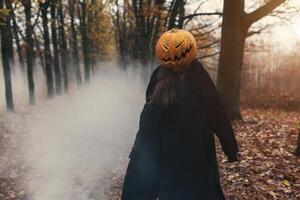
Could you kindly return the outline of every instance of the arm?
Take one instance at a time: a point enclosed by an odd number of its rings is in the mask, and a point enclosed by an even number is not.
[[[200,79],[201,83],[205,88],[205,95],[207,99],[206,101],[208,105],[208,122],[211,130],[216,134],[220,141],[223,151],[227,155],[229,162],[237,161],[238,145],[234,133],[231,123],[224,106],[222,101],[213,82],[208,73],[200,63],[199,71],[201,75]]]
[[[159,146],[159,130],[158,125],[160,114],[160,110],[158,106],[149,103],[150,97],[155,86],[155,82],[156,72],[154,72],[151,77],[150,81],[147,88],[146,97],[146,102],[140,116],[139,127],[135,141],[132,150],[130,154],[130,159],[126,174],[124,181],[122,193],[122,200],[129,200],[136,199],[140,200],[149,199],[155,199],[158,197],[158,193],[159,179],[159,156],[158,152]]]
[[[132,150],[129,157],[131,158],[134,155],[147,154],[153,151],[157,145],[157,140],[156,136],[158,135],[157,131],[158,129],[160,114],[160,108],[156,105],[151,104],[150,101],[151,96],[155,87],[155,85],[157,80],[158,66],[153,72],[150,79],[148,86],[147,86],[145,103],[142,111],[140,115],[139,126],[139,127],[135,140]]]

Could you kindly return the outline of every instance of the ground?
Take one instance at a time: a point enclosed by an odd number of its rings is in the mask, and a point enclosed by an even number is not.
[[[296,112],[288,112],[276,110],[272,110],[252,109],[246,108],[242,110],[243,120],[234,122],[234,127],[240,148],[241,158],[240,162],[232,164],[228,163],[218,144],[218,157],[221,180],[224,192],[228,200],[256,199],[261,200],[267,199],[290,200],[295,200],[300,199],[300,158],[296,158],[293,154],[296,145],[300,114]],[[18,121],[24,120],[25,113],[18,113],[7,117],[3,112],[0,117],[0,200],[30,200],[30,194],[26,191],[26,187],[22,185],[20,180],[28,178],[26,175],[29,166],[24,165],[22,154],[12,156],[8,152],[20,150],[18,140],[14,142],[14,137],[23,129],[18,126]],[[120,199],[121,188],[124,170],[122,171],[113,171],[105,177],[106,188],[105,192],[108,200],[116,200]],[[11,117],[18,118],[11,124]],[[94,195],[93,199],[103,200]],[[125,161],[127,156],[124,156]]]
[[[228,199],[273,199],[292,200],[300,199],[300,159],[295,157],[293,154],[297,140],[298,127],[299,123],[299,114],[292,112],[287,112],[272,110],[259,110],[245,109],[243,112],[243,121],[234,122],[234,125],[241,152],[241,162],[233,165],[226,163],[223,154],[219,153],[219,164],[223,188]]]

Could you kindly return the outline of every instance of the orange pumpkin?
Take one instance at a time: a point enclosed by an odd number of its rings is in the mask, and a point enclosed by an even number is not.
[[[196,40],[190,32],[179,29],[172,29],[162,34],[158,41],[156,45],[156,56],[161,66],[175,70],[183,69],[189,65],[196,57]]]

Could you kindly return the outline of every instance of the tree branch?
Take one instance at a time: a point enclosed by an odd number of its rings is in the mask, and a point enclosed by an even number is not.
[[[220,43],[220,40],[215,40],[217,41],[214,41],[208,44],[201,46],[197,47],[197,49],[204,49],[211,48],[216,45]]]
[[[194,32],[192,31],[197,31],[211,26],[215,23],[219,21],[220,17],[220,15],[218,18],[208,23],[203,24],[201,23],[199,27],[197,24],[197,26],[190,29],[189,31]],[[187,22],[186,20],[185,25],[187,25],[188,20]],[[220,27],[220,24],[219,25]]]
[[[197,57],[198,59],[202,59],[216,56],[216,55],[220,54],[219,50],[218,52],[213,53],[201,56]]]
[[[246,14],[245,19],[246,19],[246,23],[250,26],[255,22],[259,20],[264,17],[270,13],[275,9],[282,4],[288,0],[272,0],[267,3],[254,11],[248,14]]]
[[[185,20],[190,19],[194,17],[201,16],[209,16],[214,15],[221,16],[224,14],[221,12],[214,12],[210,13],[211,12],[207,13],[196,13],[189,15],[185,16],[184,19]]]
[[[201,29],[195,33],[193,33],[194,37],[202,37],[206,35],[209,35],[215,31],[221,28],[221,26],[218,26],[218,27],[210,29],[210,30],[204,32],[203,31],[204,30],[202,29]],[[202,31],[202,32],[200,32],[201,30],[202,30]]]
[[[260,34],[265,30],[271,26],[272,25],[265,25],[265,26],[260,28],[256,30],[247,31],[249,32],[247,34],[246,37],[250,37],[256,34]]]

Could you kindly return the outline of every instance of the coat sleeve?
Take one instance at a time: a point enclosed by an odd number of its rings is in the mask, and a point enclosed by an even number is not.
[[[156,199],[157,197],[158,186],[159,168],[159,156],[158,152],[159,146],[159,119],[161,114],[160,109],[157,105],[154,105],[149,102],[154,88],[156,79],[157,69],[152,73],[150,81],[147,88],[146,95],[146,101],[142,111],[140,115],[139,128],[135,140],[133,147],[129,156],[130,160],[126,173],[123,185],[122,194],[122,200],[137,200]]]
[[[201,76],[201,80],[202,88],[204,87],[206,92],[205,91],[206,100],[208,111],[208,123],[211,130],[216,134],[220,141],[222,148],[224,152],[228,157],[229,161],[233,161],[237,159],[238,147],[237,141],[229,118],[226,110],[220,97],[218,93],[215,85],[210,76],[204,67],[200,63],[200,68],[199,68]]]
[[[136,155],[142,155],[149,154],[153,152],[158,148],[157,139],[159,126],[159,122],[161,111],[160,106],[156,105],[150,103],[150,99],[156,84],[157,79],[158,67],[153,71],[153,72],[146,90],[145,101],[145,103],[140,115],[139,123],[139,127],[137,133],[133,147],[129,156],[131,158]]]

